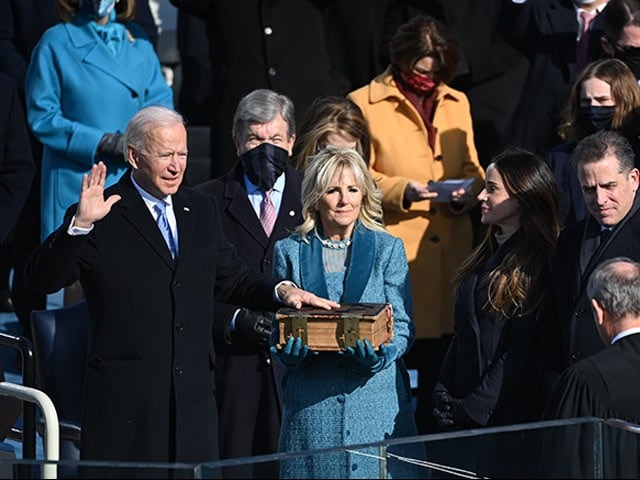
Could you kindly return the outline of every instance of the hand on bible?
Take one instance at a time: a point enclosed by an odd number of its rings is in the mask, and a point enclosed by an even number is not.
[[[283,281],[278,285],[277,294],[281,302],[290,307],[298,309],[305,305],[330,310],[341,307],[339,304],[330,300],[319,297],[312,293],[299,288],[292,283],[287,281]]]

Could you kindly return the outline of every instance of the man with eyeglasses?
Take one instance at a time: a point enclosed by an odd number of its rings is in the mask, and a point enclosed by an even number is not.
[[[83,178],[79,202],[67,211],[64,223],[31,255],[25,270],[28,287],[47,294],[79,279],[85,292],[90,315],[90,341],[83,403],[81,460],[201,463],[218,459],[218,423],[215,382],[215,352],[211,335],[215,324],[214,299],[257,310],[274,311],[281,303],[298,308],[305,304],[329,309],[338,305],[311,294],[286,281],[278,282],[247,267],[225,235],[220,211],[214,198],[180,185],[187,165],[187,136],[182,115],[163,107],[145,107],[134,116],[124,132],[125,155],[130,165],[117,184],[105,191],[106,166],[100,161]],[[151,475],[147,470],[141,473],[145,478]],[[87,475],[95,478],[100,471]]]
[[[602,48],[609,55],[622,61],[628,66],[640,84],[640,0],[610,0],[606,8],[603,13],[603,17],[605,34],[601,39]]]

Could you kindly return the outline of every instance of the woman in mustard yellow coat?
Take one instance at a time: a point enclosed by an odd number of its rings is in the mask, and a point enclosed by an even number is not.
[[[429,16],[417,16],[401,26],[390,43],[390,66],[367,85],[347,95],[361,108],[369,124],[371,135],[370,169],[383,194],[384,220],[390,233],[402,239],[408,256],[413,293],[416,342],[406,358],[409,368],[419,368],[417,420],[420,433],[433,432],[431,394],[443,355],[453,332],[453,273],[472,250],[472,224],[466,212],[476,205],[475,195],[481,188],[484,172],[478,161],[474,140],[470,107],[467,96],[447,85],[454,77],[460,57],[458,42],[441,23]],[[429,182],[472,177],[475,181],[467,191],[458,190],[443,198],[429,188]]]

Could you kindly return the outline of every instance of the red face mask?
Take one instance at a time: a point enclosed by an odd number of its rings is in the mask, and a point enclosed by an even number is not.
[[[431,77],[413,72],[408,73],[402,73],[402,77],[407,84],[413,89],[417,92],[422,93],[428,93],[432,91],[435,87],[436,83]]]

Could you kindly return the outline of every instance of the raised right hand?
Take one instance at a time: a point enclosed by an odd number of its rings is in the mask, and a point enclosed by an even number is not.
[[[93,224],[106,216],[110,211],[113,205],[122,198],[120,195],[113,195],[105,200],[104,195],[104,190],[106,178],[106,165],[102,162],[94,164],[90,172],[83,175],[81,191],[75,217],[74,227],[90,228]]]

